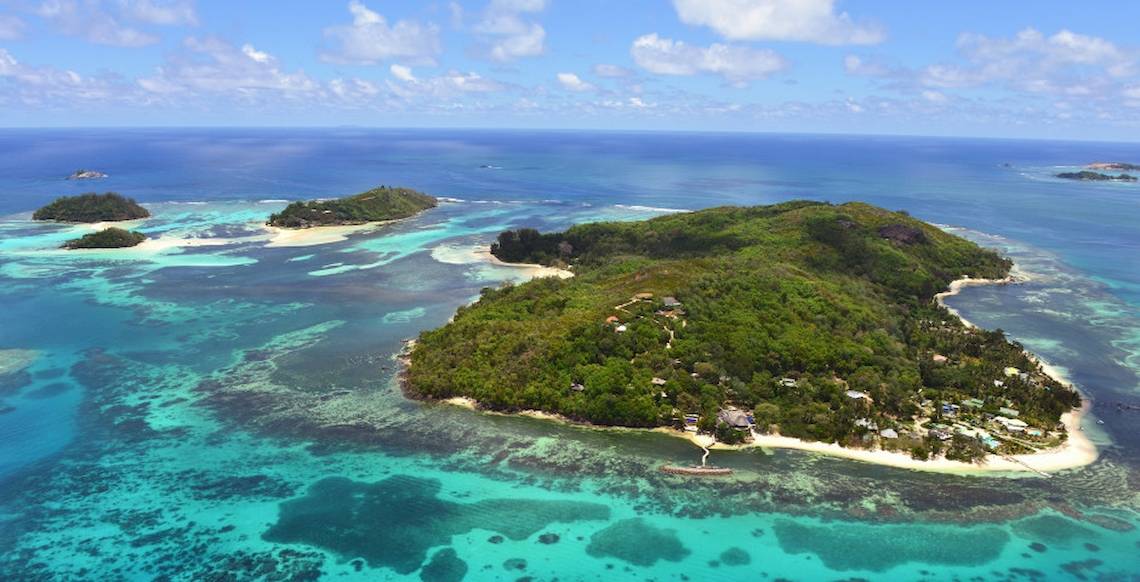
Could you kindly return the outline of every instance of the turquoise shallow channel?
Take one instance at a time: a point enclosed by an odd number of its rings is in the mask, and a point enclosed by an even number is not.
[[[1138,580],[1140,570],[1140,186],[1069,182],[1049,177],[1058,170],[1102,159],[1140,160],[1140,145],[761,135],[347,130],[2,130],[0,140],[0,580],[154,580],[724,580]],[[1027,280],[1019,285],[968,288],[948,302],[978,326],[1001,328],[1060,370],[1094,400],[1083,429],[1101,448],[1096,463],[1050,476],[962,476],[900,470],[792,451],[713,452],[711,462],[734,469],[731,477],[695,479],[661,473],[662,463],[695,463],[701,452],[682,439],[640,431],[596,430],[407,400],[395,384],[400,341],[441,325],[485,287],[526,279],[527,271],[483,262],[474,254],[503,229],[528,226],[550,231],[590,220],[632,220],[722,204],[763,204],[798,198],[867,202],[909,212],[1013,257]],[[292,199],[350,194],[382,183],[412,187],[440,196],[443,204],[416,217],[311,246],[277,246],[262,222]],[[86,227],[33,223],[29,213],[54,197],[92,189],[115,190],[141,201],[154,215],[133,225],[152,241],[132,250],[64,252],[57,247]],[[76,166],[109,173],[103,181],[78,183],[62,180]]]

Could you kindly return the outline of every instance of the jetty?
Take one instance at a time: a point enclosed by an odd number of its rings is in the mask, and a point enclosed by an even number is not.
[[[669,465],[664,465],[659,469],[664,473],[689,476],[725,476],[733,473],[733,469],[706,465],[710,451],[708,447],[698,443],[703,452],[701,460],[701,465],[683,466]]]
[[[664,473],[689,476],[724,476],[732,474],[733,470],[729,468],[702,465],[700,466],[686,466],[664,465],[659,469]]]

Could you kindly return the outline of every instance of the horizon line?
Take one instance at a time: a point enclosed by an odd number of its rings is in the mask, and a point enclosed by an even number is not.
[[[830,137],[949,139],[998,141],[1064,142],[1140,145],[1140,139],[1129,141],[1118,139],[1067,137],[961,135],[957,134],[885,133],[755,130],[707,129],[617,128],[514,127],[456,126],[398,126],[347,124],[332,125],[146,125],[0,126],[0,132],[18,131],[149,130],[364,130],[387,131],[448,131],[504,133],[588,133],[623,134],[680,134]]]

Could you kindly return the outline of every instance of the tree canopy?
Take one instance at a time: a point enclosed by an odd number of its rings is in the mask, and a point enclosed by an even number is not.
[[[526,229],[502,233],[492,249],[501,260],[569,265],[577,275],[570,279],[544,279],[483,291],[480,301],[461,309],[447,326],[423,333],[411,355],[405,385],[410,395],[430,398],[469,397],[496,410],[538,409],[597,424],[647,427],[677,423],[682,414],[699,414],[708,429],[717,429],[716,412],[731,405],[753,413],[760,431],[775,426],[784,435],[846,443],[873,429],[895,426],[922,416],[928,403],[980,398],[988,411],[1014,405],[1028,421],[1051,427],[1080,397],[1046,376],[1004,333],[970,329],[933,301],[934,295],[962,276],[997,278],[1007,275],[1012,263],[993,252],[905,215],[858,203],[838,205],[800,201],[768,206],[719,208],[669,215],[642,222],[584,224],[550,235]],[[1002,374],[1008,366],[1028,371],[1024,378]]]
[[[437,201],[434,197],[411,189],[382,186],[360,194],[333,200],[293,202],[279,213],[272,214],[268,221],[268,225],[289,228],[303,228],[319,226],[358,224],[405,218],[437,205]]]
[[[150,217],[150,213],[133,199],[125,197],[115,192],[101,194],[93,193],[61,197],[34,212],[33,219],[38,220],[77,223],[88,223],[132,220]]]

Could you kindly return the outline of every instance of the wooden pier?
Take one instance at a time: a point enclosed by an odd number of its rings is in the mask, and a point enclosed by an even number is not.
[[[689,476],[724,476],[732,474],[733,470],[729,468],[705,466],[686,466],[664,465],[659,469],[664,473]]]

